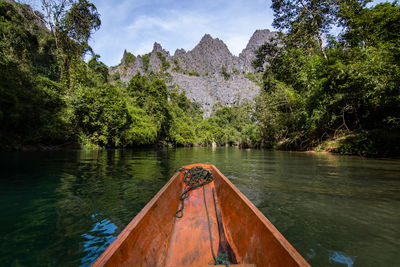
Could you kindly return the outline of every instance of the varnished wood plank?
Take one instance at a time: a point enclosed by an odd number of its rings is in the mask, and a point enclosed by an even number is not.
[[[192,191],[189,199],[185,200],[184,218],[179,219],[175,218],[175,212],[179,206],[179,197],[184,188],[183,174],[178,172],[171,179],[127,226],[118,237],[96,261],[92,266],[211,266],[215,266],[212,257],[208,232],[208,226],[201,187]],[[207,206],[209,210],[214,250],[219,246],[219,235],[217,215],[222,218],[220,226],[224,233],[226,243],[230,244],[238,264],[233,266],[310,266],[262,213],[213,165],[195,164],[184,167],[188,169],[199,165],[212,171],[214,178],[213,182],[205,186]],[[215,187],[217,205],[215,205],[212,192]]]

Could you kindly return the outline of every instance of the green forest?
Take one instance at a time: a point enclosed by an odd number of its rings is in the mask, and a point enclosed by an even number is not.
[[[366,156],[396,156],[400,154],[400,5],[396,2],[367,7],[370,1],[356,0],[345,1],[273,0],[274,27],[282,32],[279,38],[260,47],[253,65],[259,74],[247,74],[249,79],[260,77],[261,91],[255,102],[239,103],[229,107],[216,104],[210,117],[205,118],[199,104],[190,101],[182,90],[168,89],[162,72],[135,76],[126,84],[120,81],[118,75],[110,77],[108,68],[88,44],[90,38],[101,26],[100,16],[94,4],[86,0],[64,2],[42,0],[43,12],[34,11],[27,5],[0,1],[0,150],[16,150],[34,148],[55,149],[72,147],[90,149],[153,146],[185,146],[236,145],[242,147],[258,147],[289,150],[321,150]],[[333,29],[341,29],[337,36],[330,35]],[[84,55],[93,55],[88,62],[84,62]],[[136,60],[133,55],[126,60]]]

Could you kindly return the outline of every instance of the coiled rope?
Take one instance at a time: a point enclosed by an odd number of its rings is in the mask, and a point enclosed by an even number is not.
[[[189,197],[190,193],[190,191],[194,189],[205,185],[213,181],[213,177],[211,172],[207,170],[202,167],[194,167],[189,169],[184,168],[180,168],[179,171],[183,171],[184,175],[185,188],[183,192],[180,196],[181,206],[175,213],[176,218],[183,218],[184,200]]]
[[[214,180],[212,173],[204,168],[199,166],[188,169],[186,168],[180,168],[179,171],[182,171],[184,175],[185,188],[183,192],[180,196],[181,206],[175,213],[176,218],[183,218],[184,200],[190,196],[190,191],[196,189],[194,188],[203,187],[203,198],[207,217],[208,223],[209,232],[210,240],[210,245],[213,258],[216,265],[221,264],[225,264],[223,265],[229,266],[230,262],[226,259],[229,257],[225,254],[222,254],[217,257],[214,252],[212,238],[211,226],[208,209],[206,201],[205,190],[204,185],[208,184]]]

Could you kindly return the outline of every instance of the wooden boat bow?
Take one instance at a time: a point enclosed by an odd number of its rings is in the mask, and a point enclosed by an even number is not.
[[[210,231],[215,254],[219,252],[234,253],[228,257],[232,266],[310,266],[293,247],[279,232],[273,225],[214,165],[194,164],[183,167],[187,169],[194,167],[204,167],[212,172],[214,180],[203,187],[190,191],[190,196],[185,201],[183,218],[176,218],[175,213],[178,209],[180,204],[179,197],[184,190],[183,173],[178,171],[119,235],[116,239],[96,261],[92,266],[222,266],[227,265],[215,265],[210,246]],[[204,201],[206,201],[210,223],[207,220],[207,213]],[[232,257],[237,262],[232,262]]]

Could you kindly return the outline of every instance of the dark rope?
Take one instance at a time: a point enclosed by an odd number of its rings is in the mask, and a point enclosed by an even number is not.
[[[206,211],[207,218],[208,222],[209,233],[210,239],[210,244],[212,255],[216,266],[217,265],[224,265],[229,266],[230,263],[228,259],[228,255],[224,254],[220,254],[217,258],[214,252],[212,238],[211,226],[208,209],[206,201],[205,190],[204,184],[203,187],[203,198]]]
[[[179,199],[180,199],[181,203],[181,208],[176,211],[175,216],[178,218],[183,218],[184,200],[189,197],[190,193],[190,191],[196,188],[200,187],[213,181],[213,177],[211,172],[201,167],[194,167],[190,169],[182,168],[181,167],[180,171],[183,171],[184,175],[185,188]]]
[[[228,260],[228,255],[223,254],[216,256],[214,252],[212,238],[211,226],[208,209],[206,201],[205,190],[204,185],[205,185],[213,181],[213,177],[211,172],[207,170],[202,167],[194,167],[190,169],[180,168],[179,171],[183,171],[184,175],[185,188],[184,192],[180,195],[181,204],[181,208],[174,214],[178,218],[182,218],[183,216],[184,200],[189,197],[189,192],[194,189],[203,186],[203,198],[207,217],[208,223],[209,232],[210,240],[210,245],[213,258],[216,265],[221,264],[225,264],[223,265],[229,266],[230,262]]]

